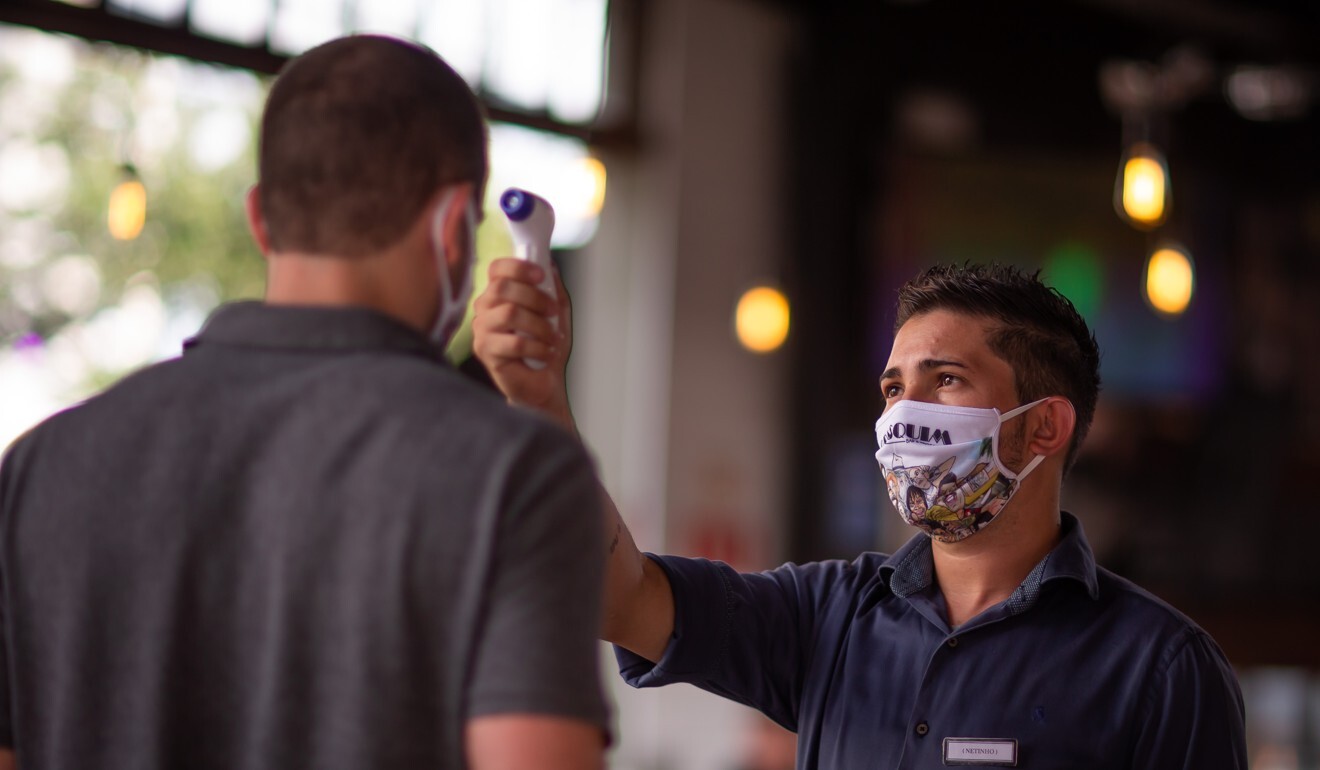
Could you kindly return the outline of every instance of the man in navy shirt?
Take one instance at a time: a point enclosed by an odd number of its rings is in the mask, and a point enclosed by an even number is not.
[[[901,289],[894,345],[881,385],[887,405],[876,427],[879,465],[897,511],[922,532],[892,555],[865,553],[852,562],[829,561],[742,575],[720,562],[639,553],[612,505],[606,505],[611,550],[603,638],[616,643],[621,675],[637,688],[684,681],[758,709],[799,735],[799,768],[926,767],[961,764],[1061,768],[1246,768],[1244,717],[1239,684],[1221,651],[1205,632],[1171,606],[1096,564],[1078,519],[1060,509],[1060,485],[1091,422],[1099,390],[1098,349],[1089,329],[1070,303],[1035,277],[1005,266],[932,267]],[[544,318],[570,309],[561,291],[558,307],[535,289],[540,271],[527,263],[503,260],[491,266],[491,283],[477,304],[476,351],[510,401],[542,410],[572,428],[562,377],[568,349]],[[533,371],[522,362],[526,356],[547,359],[551,366]]]

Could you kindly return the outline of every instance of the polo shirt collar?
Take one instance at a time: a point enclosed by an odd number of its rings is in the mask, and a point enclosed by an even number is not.
[[[1094,556],[1080,523],[1072,514],[1065,511],[1061,513],[1061,538],[1054,548],[1038,563],[1006,602],[1011,613],[1017,614],[1033,606],[1043,586],[1050,582],[1071,580],[1081,584],[1092,599],[1098,598],[1098,584]],[[934,576],[931,540],[926,534],[917,534],[882,563],[878,570],[880,579],[895,596],[906,598],[924,591],[934,585]]]
[[[315,351],[394,350],[439,360],[443,352],[422,333],[383,313],[362,307],[301,306],[267,304],[259,301],[244,301],[224,305],[214,311],[197,335],[184,342],[184,352],[200,345],[214,344],[266,349]]]

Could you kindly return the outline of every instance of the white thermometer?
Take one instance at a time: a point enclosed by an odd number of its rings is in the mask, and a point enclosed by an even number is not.
[[[516,188],[509,188],[500,197],[500,206],[505,215],[512,238],[517,258],[530,261],[540,266],[545,272],[539,288],[557,304],[557,298],[550,245],[555,220],[553,208],[546,200],[530,192]],[[544,362],[530,358],[523,361],[531,368],[540,369],[546,366]],[[557,317],[553,317],[549,320],[557,331]]]

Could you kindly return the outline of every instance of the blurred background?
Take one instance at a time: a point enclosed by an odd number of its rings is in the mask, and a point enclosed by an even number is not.
[[[1320,581],[1306,480],[1320,472],[1320,7],[1309,0],[858,0],[82,0],[5,0],[0,5],[0,443],[146,363],[173,355],[220,301],[261,296],[264,268],[242,221],[242,196],[255,179],[255,126],[270,78],[287,57],[345,31],[384,31],[435,47],[478,91],[492,120],[492,199],[509,184],[537,190],[557,208],[557,253],[575,304],[576,343],[570,371],[576,413],[605,478],[644,549],[716,557],[745,569],[894,548],[911,534],[889,508],[872,456],[879,376],[888,355],[896,287],[932,262],[1002,261],[1040,270],[1092,323],[1103,351],[1101,410],[1065,491],[1065,506],[1082,519],[1101,562],[1182,608],[1216,637],[1237,669],[1247,699],[1252,766],[1263,770],[1320,768]],[[775,770],[792,766],[792,736],[742,708],[684,687],[635,694],[615,684],[619,729],[612,766],[640,770]],[[478,238],[483,261],[511,252],[499,217],[488,217]],[[461,334],[449,356],[480,379]]]

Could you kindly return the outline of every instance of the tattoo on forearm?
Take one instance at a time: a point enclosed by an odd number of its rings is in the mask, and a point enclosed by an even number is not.
[[[609,546],[609,553],[612,555],[615,551],[619,543],[622,526],[621,521],[616,521],[616,530]]]

